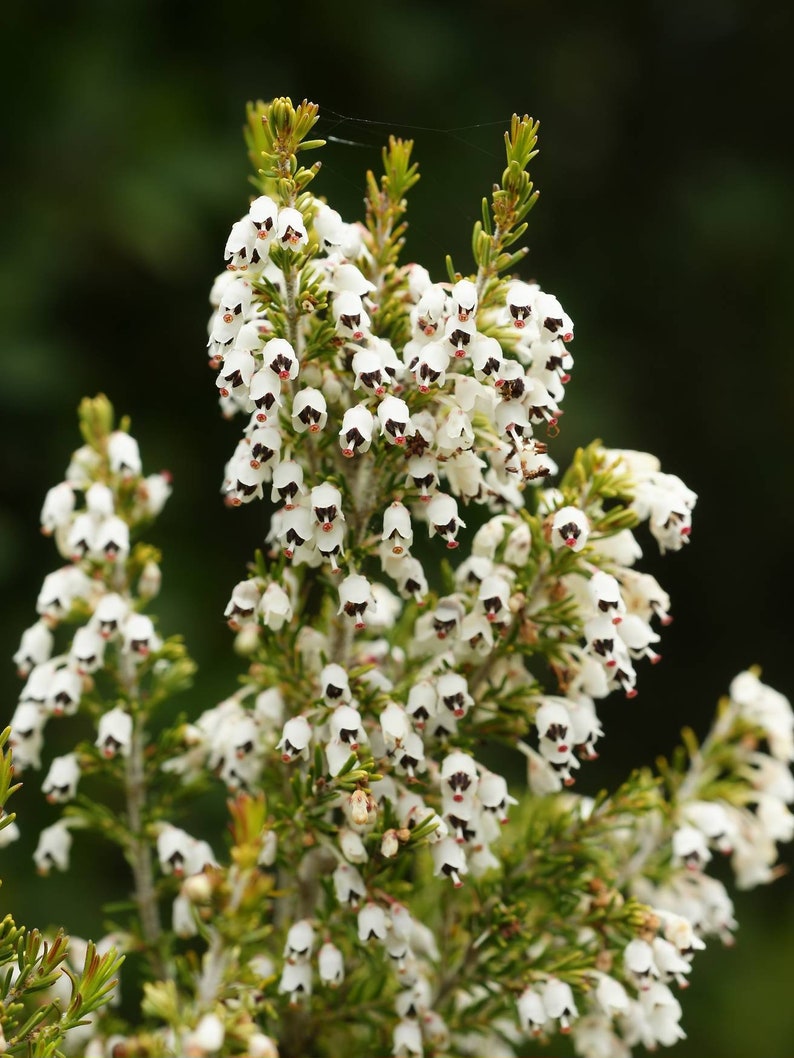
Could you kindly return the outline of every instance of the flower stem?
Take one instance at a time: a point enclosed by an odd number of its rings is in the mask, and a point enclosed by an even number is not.
[[[129,755],[126,762],[125,787],[129,833],[127,848],[127,857],[133,872],[136,902],[143,939],[149,948],[153,967],[158,976],[166,977],[166,970],[159,951],[162,928],[154,881],[151,846],[144,834],[144,817],[146,802],[146,788],[144,764],[144,734],[139,718],[136,716],[133,731]]]

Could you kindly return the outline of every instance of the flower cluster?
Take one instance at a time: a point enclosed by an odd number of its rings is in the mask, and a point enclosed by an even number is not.
[[[90,825],[119,843],[133,871],[138,922],[128,947],[146,952],[145,1029],[109,1018],[89,1027],[85,1054],[281,1055],[351,1053],[513,1055],[529,1036],[569,1033],[579,1054],[592,1058],[673,1043],[683,1035],[677,989],[686,986],[694,954],[711,935],[729,941],[735,924],[728,892],[706,869],[714,850],[730,853],[740,887],[773,880],[778,842],[794,837],[791,708],[751,672],[738,677],[709,737],[672,760],[659,778],[637,771],[615,794],[591,801],[572,790],[581,765],[598,757],[602,704],[614,691],[629,709],[644,665],[659,662],[660,629],[671,620],[668,593],[637,565],[649,540],[664,554],[688,543],[696,495],[648,454],[590,444],[560,477],[547,445],[557,434],[572,370],[573,324],[557,297],[518,277],[518,241],[536,196],[526,168],[535,154],[536,124],[516,116],[505,138],[507,166],[473,233],[475,271],[436,281],[420,264],[401,264],[406,193],[418,178],[409,143],[390,140],[380,180],[368,173],[365,223],[350,223],[307,189],[320,168],[299,165],[318,108],[281,99],[249,108],[248,143],[258,172],[256,196],[232,227],[212,294],[207,351],[225,418],[243,418],[242,433],[224,469],[221,494],[232,509],[261,499],[269,512],[262,549],[231,592],[224,616],[248,667],[237,689],[218,704],[149,738],[156,707],[188,681],[192,667],[176,639],[162,641],[144,607],[160,584],[156,553],[131,538],[167,498],[166,477],[145,478],[127,427],[115,431],[102,401],[83,408],[88,443],[46,499],[41,520],[70,564],[48,577],[14,662],[27,681],[11,729],[17,768],[40,766],[45,722],[54,715],[89,714],[97,737],[51,762],[43,792],[69,813],[44,831],[35,858],[41,870],[67,867],[72,828]],[[219,786],[230,795],[232,851],[217,855],[200,819],[178,826],[196,794]],[[120,782],[126,801],[124,822],[75,794],[82,774],[98,771]],[[63,625],[76,631],[56,655]],[[167,900],[171,929],[159,924]],[[527,783],[515,782],[525,759]]]

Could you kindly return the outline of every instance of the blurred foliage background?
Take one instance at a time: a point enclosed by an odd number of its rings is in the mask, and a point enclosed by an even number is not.
[[[0,111],[5,179],[0,295],[2,305],[0,627],[9,657],[31,617],[40,580],[56,563],[53,547],[36,532],[45,489],[58,481],[77,441],[74,412],[81,395],[104,391],[131,417],[148,469],[170,468],[176,491],[153,535],[165,553],[161,624],[165,632],[183,631],[202,672],[187,708],[199,712],[229,693],[237,667],[222,616],[224,603],[264,530],[262,507],[226,510],[218,497],[221,472],[239,429],[220,420],[205,360],[207,296],[231,224],[245,209],[250,188],[241,128],[247,99],[283,94],[317,101],[323,114],[318,134],[332,135],[315,188],[349,219],[361,216],[365,169],[378,166],[380,147],[390,133],[414,138],[423,178],[411,196],[408,253],[443,280],[445,252],[467,272],[471,225],[503,165],[502,132],[514,110],[541,119],[541,152],[532,171],[542,196],[531,218],[526,278],[535,277],[559,297],[576,322],[575,370],[554,455],[562,465],[576,446],[598,435],[609,445],[650,450],[700,494],[691,548],[660,562],[649,545],[645,563],[672,593],[676,622],[664,633],[662,666],[642,669],[637,701],[610,700],[602,712],[607,734],[601,763],[584,771],[586,787],[615,782],[631,767],[670,750],[683,723],[705,732],[715,701],[739,669],[759,662],[766,680],[791,695],[794,505],[790,502],[794,379],[788,339],[794,324],[794,204],[790,155],[792,9],[772,0],[659,0],[456,3],[219,4],[136,0],[79,0],[63,5],[10,1],[0,16],[4,105]],[[794,921],[791,879],[762,892],[738,895],[738,947],[725,956],[715,942],[698,958],[683,1020],[689,1036],[676,1055],[790,1056],[794,1031],[790,999]],[[97,931],[97,907],[112,891],[114,863],[88,877],[31,879],[36,774],[15,803],[25,835],[2,855],[3,907],[38,925],[62,919],[77,932]],[[0,673],[4,716],[13,711],[17,688],[10,660]]]

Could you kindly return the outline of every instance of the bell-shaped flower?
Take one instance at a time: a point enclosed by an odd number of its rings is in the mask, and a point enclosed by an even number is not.
[[[423,568],[419,561],[411,555],[400,560],[394,575],[398,591],[403,598],[412,598],[421,606],[428,593],[429,588]]]
[[[533,306],[540,291],[536,284],[530,284],[520,281],[513,281],[507,287],[505,299],[508,318],[512,326],[519,331],[528,326],[528,322],[533,315]]]
[[[256,609],[261,598],[261,583],[254,577],[236,584],[232,590],[232,597],[223,611],[223,615],[234,632],[238,632],[242,627],[256,620]]]
[[[477,289],[474,283],[467,279],[460,279],[453,287],[451,292],[452,312],[459,322],[464,323],[476,314],[478,305]]]
[[[702,831],[696,827],[688,824],[680,825],[674,832],[672,839],[673,862],[682,865],[691,871],[701,871],[712,857],[707,845],[706,839]]]
[[[409,368],[421,393],[428,393],[431,386],[437,385],[440,390],[444,387],[451,357],[449,348],[446,342],[433,342],[420,348]]]
[[[549,1018],[559,1022],[560,1030],[564,1035],[570,1032],[571,1020],[578,1017],[578,1012],[570,985],[556,978],[551,978],[543,984],[542,992],[543,1004]]]
[[[248,215],[233,224],[224,249],[224,258],[227,262],[227,268],[232,271],[238,270],[246,270],[250,263],[255,245],[257,232],[250,219]]]
[[[519,804],[517,800],[509,795],[506,781],[502,776],[486,770],[480,777],[477,792],[477,797],[484,810],[493,814],[500,824],[506,824],[508,820],[507,806]]]
[[[69,660],[79,675],[86,675],[97,671],[103,664],[106,641],[94,626],[89,624],[76,630],[69,652]]]
[[[279,984],[279,992],[288,994],[290,1006],[297,1007],[303,999],[311,995],[312,987],[312,971],[310,963],[294,962],[296,963],[285,962]]]
[[[94,550],[94,541],[96,530],[96,521],[89,513],[82,513],[76,517],[69,527],[66,537],[66,556],[74,562],[79,562],[90,552]]]
[[[339,431],[339,442],[343,455],[348,458],[352,458],[356,453],[364,453],[368,451],[371,445],[374,420],[372,413],[363,405],[356,405],[346,410],[344,414],[341,427]]]
[[[377,414],[381,429],[380,433],[391,444],[404,445],[408,436],[414,435],[416,429],[411,420],[409,408],[403,400],[393,396],[386,396],[377,407]]]
[[[294,923],[288,931],[283,954],[287,961],[293,963],[301,962],[305,963],[310,960],[315,945],[315,931],[309,920],[303,919]]]
[[[653,630],[647,622],[637,614],[627,614],[619,624],[618,633],[620,638],[628,649],[630,657],[637,659],[647,656],[653,664],[661,660],[661,656],[651,648],[650,644],[658,642],[660,637]]]
[[[273,631],[280,631],[284,624],[291,622],[293,611],[289,596],[282,586],[276,582],[270,582],[264,592],[257,607],[266,627]]]
[[[349,863],[340,863],[335,869],[332,876],[334,885],[334,889],[337,900],[340,904],[356,907],[366,892],[366,887],[359,871]]]
[[[124,478],[139,477],[143,470],[137,441],[129,434],[123,431],[117,430],[109,435],[107,443],[107,455],[112,474],[120,474]]]
[[[297,377],[299,369],[298,361],[293,347],[286,339],[274,338],[267,342],[262,351],[264,365],[282,381],[293,380]]]
[[[264,423],[271,414],[277,417],[277,411],[273,412],[274,406],[277,410],[282,407],[281,395],[281,380],[278,373],[274,371],[267,365],[255,371],[251,377],[248,396],[255,408],[254,417],[257,422]]]
[[[569,730],[571,726],[570,716],[566,704],[562,699],[552,698],[545,698],[535,714],[535,722],[538,732],[539,739],[548,741],[553,744],[557,754],[568,754],[572,748],[569,738]]]
[[[22,702],[16,708],[11,719],[9,744],[12,751],[12,760],[15,773],[22,772],[26,767],[41,768],[40,756],[43,745],[43,731],[46,720],[46,715],[39,705],[32,702]]]
[[[264,259],[268,251],[269,244],[275,239],[276,231],[275,225],[278,213],[278,206],[268,195],[262,195],[255,199],[249,207],[248,216],[256,231],[255,251],[260,259]]]
[[[456,538],[460,529],[465,527],[466,523],[459,516],[457,503],[453,497],[442,493],[436,493],[431,498],[427,506],[427,516],[430,538],[437,534],[445,540],[448,548],[454,550],[459,544]]]
[[[98,733],[95,744],[106,759],[112,759],[118,754],[125,758],[129,755],[133,730],[132,716],[120,707],[115,707],[102,715],[99,720]]]
[[[541,335],[547,335],[552,338],[560,338],[565,342],[573,341],[573,324],[570,318],[564,311],[558,299],[550,294],[540,291],[536,297],[534,305],[541,331]]]
[[[279,209],[276,225],[276,240],[278,244],[291,250],[296,251],[308,243],[308,236],[304,220],[300,211],[291,207]]]
[[[328,533],[332,530],[337,519],[344,522],[345,518],[342,509],[342,498],[340,490],[329,482],[325,482],[315,486],[311,489],[309,503],[318,524],[324,532]]]
[[[202,1016],[194,1029],[184,1035],[182,1043],[183,1052],[186,1058],[204,1058],[218,1053],[223,1045],[225,1037],[225,1030],[223,1022],[217,1014],[209,1013]]]
[[[382,941],[386,938],[388,926],[386,916],[382,907],[371,901],[365,904],[358,912],[358,933],[359,939],[363,944],[374,938]]]
[[[438,698],[438,712],[445,708],[458,719],[466,715],[474,704],[474,700],[469,693],[466,679],[460,674],[453,672],[447,672],[439,676],[436,682],[436,690]]]
[[[611,618],[614,624],[620,624],[623,616],[626,612],[626,605],[623,599],[619,582],[615,577],[601,570],[597,570],[592,576],[588,583],[589,593],[594,606],[599,612]]]
[[[19,677],[26,677],[36,665],[42,664],[50,659],[53,647],[53,634],[43,620],[39,620],[23,632],[19,647],[13,656],[13,660]]]
[[[319,390],[309,387],[301,390],[295,395],[291,414],[293,427],[297,433],[302,433],[307,430],[312,433],[320,432],[325,427],[327,420],[327,404],[324,396]]]
[[[33,857],[38,873],[46,876],[53,867],[61,871],[66,871],[69,866],[69,858],[72,842],[72,837],[69,827],[70,821],[62,819],[41,831],[36,849]]]
[[[340,603],[337,611],[338,615],[343,613],[354,622],[357,631],[366,627],[365,614],[368,609],[374,609],[374,600],[370,583],[367,578],[359,574],[350,573],[346,576],[339,586],[339,597]]]
[[[380,539],[390,542],[392,554],[399,556],[410,549],[413,542],[413,533],[409,509],[398,501],[394,501],[384,512],[383,521],[383,531]]]
[[[434,875],[438,876],[443,874],[451,879],[455,888],[460,888],[463,884],[461,876],[468,873],[466,855],[461,845],[456,842],[453,837],[446,837],[431,846],[431,853],[434,865]]]
[[[415,726],[421,730],[430,717],[436,715],[438,708],[438,698],[434,684],[429,680],[425,679],[415,683],[410,688],[405,708],[407,713],[411,718]]]
[[[623,959],[625,973],[640,991],[647,991],[659,976],[659,972],[654,959],[653,949],[647,941],[639,939],[634,939],[625,947]]]
[[[281,738],[275,747],[282,750],[281,758],[284,763],[291,763],[297,759],[308,760],[312,741],[312,728],[304,716],[296,716],[286,722],[283,729]]]
[[[281,461],[273,471],[272,480],[271,500],[274,502],[283,501],[286,510],[292,510],[299,501],[298,497],[305,495],[306,490],[303,484],[304,474],[302,466],[295,460],[290,459]]]
[[[528,986],[521,994],[517,1001],[517,1011],[519,1023],[523,1031],[539,1037],[544,1031],[549,1019],[541,994],[535,988]]]
[[[344,981],[344,961],[342,951],[328,940],[319,949],[317,958],[318,962],[318,970],[321,981],[333,988],[337,987]]]
[[[454,802],[459,805],[467,799],[471,800],[477,792],[479,779],[475,762],[471,756],[459,750],[455,750],[443,759],[440,776],[443,785],[442,792],[450,791]]]
[[[46,706],[53,716],[72,716],[77,712],[82,694],[83,689],[82,678],[78,673],[67,668],[61,668],[55,672],[50,683]]]
[[[80,778],[81,770],[76,754],[72,753],[53,759],[46,777],[42,785],[42,790],[49,803],[64,803],[74,798]]]
[[[413,325],[421,334],[428,338],[434,337],[445,316],[448,297],[446,292],[440,284],[435,284],[426,289],[422,294],[411,314]]]
[[[91,618],[90,625],[96,628],[99,634],[104,640],[108,640],[117,633],[129,614],[129,604],[122,596],[116,593],[110,593],[102,596],[97,605]]]
[[[112,516],[102,520],[96,529],[94,536],[91,550],[98,556],[109,562],[124,561],[129,554],[130,544],[129,526],[124,520],[116,516]]]
[[[361,341],[369,332],[371,321],[363,306],[362,300],[360,296],[349,291],[345,291],[338,294],[333,300],[332,309],[338,335],[345,339],[351,339],[356,342]]]
[[[421,1027],[418,1021],[405,1018],[397,1022],[392,1031],[392,1055],[396,1058],[422,1058],[424,1052]]]
[[[115,502],[113,490],[109,486],[99,482],[95,482],[87,489],[85,496],[86,509],[88,513],[95,516],[98,520],[113,515],[115,511]]]
[[[65,481],[47,490],[40,516],[42,533],[49,536],[57,529],[66,526],[71,519],[75,506],[75,493],[69,482]]]
[[[286,557],[292,559],[298,549],[308,542],[312,540],[315,522],[308,507],[291,506],[280,513],[279,521],[273,523],[273,529],[278,523],[278,535]]]
[[[327,705],[347,705],[353,700],[348,675],[343,667],[335,663],[329,663],[323,667],[319,679],[322,695]]]
[[[342,704],[337,706],[330,715],[329,726],[333,738],[348,746],[348,753],[357,751],[359,743],[364,737],[361,714],[357,710],[349,705]]]
[[[438,462],[432,455],[412,456],[408,463],[408,472],[406,482],[407,486],[418,489],[420,493],[419,499],[428,503],[438,484]]]
[[[131,613],[125,621],[123,628],[123,647],[124,651],[139,660],[144,660],[150,653],[160,649],[161,641],[155,632],[153,622],[146,614]]]
[[[557,549],[565,546],[578,553],[586,546],[590,530],[590,523],[584,512],[573,506],[565,506],[555,512],[552,520],[551,531],[551,545]]]

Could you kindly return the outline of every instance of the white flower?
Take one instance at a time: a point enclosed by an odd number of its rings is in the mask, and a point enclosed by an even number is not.
[[[264,257],[269,244],[275,236],[275,223],[278,212],[278,206],[268,195],[262,195],[255,199],[249,207],[248,216],[256,231],[256,240],[255,248],[260,257]]]
[[[92,616],[90,624],[96,627],[101,637],[106,640],[110,638],[117,632],[129,613],[129,603],[116,593],[108,593],[99,600]]]
[[[297,377],[299,368],[298,361],[293,347],[286,339],[274,338],[267,342],[262,351],[263,361],[267,368],[282,381],[293,380]]]
[[[209,1013],[202,1016],[194,1030],[186,1035],[184,1039],[184,1051],[186,1058],[200,1058],[218,1052],[223,1045],[225,1034],[224,1024],[217,1015]]]
[[[580,509],[570,506],[566,506],[555,512],[552,522],[551,544],[557,549],[565,546],[576,552],[581,551],[587,543],[590,529],[590,525],[586,515]]]
[[[75,494],[71,485],[67,480],[47,490],[40,517],[42,532],[46,535],[50,535],[57,529],[66,526],[70,520],[75,507]]]
[[[290,962],[308,962],[311,957],[315,942],[315,932],[310,922],[305,919],[294,923],[288,931],[283,955]]]
[[[327,406],[325,398],[319,390],[308,387],[299,391],[294,397],[292,411],[292,425],[296,432],[301,433],[307,430],[311,433],[317,433],[325,427],[327,420]]]
[[[523,1031],[538,1035],[542,1033],[548,1020],[548,1015],[542,998],[538,991],[528,986],[521,994],[517,1001],[517,1011],[519,1023]]]
[[[642,991],[646,991],[651,987],[653,980],[659,978],[659,972],[654,960],[653,949],[645,940],[635,939],[629,943],[624,951],[624,965],[627,976]]]
[[[224,250],[224,258],[228,263],[227,267],[231,270],[239,269],[243,270],[247,269],[253,253],[257,233],[249,217],[246,216],[233,224],[231,231],[227,239]]]
[[[468,871],[465,852],[453,837],[445,837],[431,846],[431,852],[434,864],[434,875],[438,876],[442,874],[450,878],[455,888],[460,888],[463,883],[460,875],[465,875]]]
[[[292,620],[293,612],[289,596],[282,586],[275,582],[271,582],[265,590],[258,604],[258,610],[261,615],[266,627],[274,631],[279,631],[284,625]]]
[[[695,827],[685,824],[677,828],[673,834],[672,841],[673,860],[691,870],[699,871],[708,863],[711,858],[703,832]]]
[[[349,904],[356,907],[358,902],[366,894],[366,887],[358,870],[349,863],[340,863],[333,872],[334,887],[337,900],[340,904]]]
[[[413,1019],[403,1019],[396,1024],[393,1030],[393,1040],[392,1055],[396,1058],[421,1058],[424,1053],[422,1042],[422,1036],[419,1022]]]
[[[372,413],[363,405],[354,405],[344,413],[342,425],[339,431],[339,442],[344,456],[351,458],[357,453],[364,453],[368,451],[371,445],[374,420]]]
[[[101,715],[99,720],[98,733],[95,745],[99,748],[106,759],[111,759],[119,754],[124,757],[128,756],[130,749],[133,726],[132,716],[121,707],[117,707]]]
[[[273,472],[271,498],[273,502],[282,501],[286,510],[291,510],[296,505],[295,500],[306,493],[303,483],[304,475],[303,469],[299,463],[291,459],[280,462]]]
[[[374,600],[370,583],[365,576],[350,573],[346,576],[339,586],[339,597],[340,603],[337,611],[338,615],[343,613],[353,621],[356,629],[362,629],[366,627],[365,614],[369,606],[374,608]]]
[[[126,618],[123,629],[123,642],[125,651],[141,661],[151,652],[158,650],[161,645],[161,641],[155,632],[152,620],[145,614],[132,613]]]
[[[308,761],[312,737],[312,729],[305,717],[297,715],[286,722],[283,729],[282,736],[276,747],[282,750],[282,762],[290,763],[299,758]]]
[[[142,473],[142,465],[137,441],[128,433],[116,430],[112,432],[108,438],[107,445],[107,455],[112,473],[119,474],[124,478],[137,477]]]
[[[459,516],[457,503],[453,497],[441,493],[437,493],[431,497],[427,507],[427,516],[429,528],[429,534],[431,538],[437,534],[445,540],[448,548],[453,549],[457,547],[459,543],[456,539],[457,533],[466,524]]]
[[[359,940],[364,943],[373,938],[385,940],[387,932],[387,920],[383,908],[373,902],[369,902],[360,909],[358,916],[358,932]]]
[[[69,858],[72,842],[72,836],[69,829],[69,821],[60,820],[41,831],[36,849],[33,855],[34,862],[39,873],[46,876],[53,866],[62,871],[66,871],[69,866]]]
[[[378,406],[377,413],[381,428],[380,435],[385,436],[389,444],[404,445],[407,437],[415,434],[415,426],[411,421],[410,412],[406,403],[402,400],[393,396],[386,396]]]
[[[283,246],[293,251],[297,250],[308,242],[308,236],[302,214],[296,209],[289,207],[279,209],[276,226],[276,240]]]
[[[338,334],[345,338],[349,338],[357,342],[362,340],[369,331],[371,321],[363,306],[362,300],[360,296],[350,291],[343,291],[334,298],[332,308]]]
[[[466,753],[456,750],[446,756],[443,760],[440,775],[441,780],[452,794],[453,801],[460,805],[464,800],[473,798],[477,790],[479,780],[475,761]]]
[[[550,978],[543,986],[542,998],[544,1007],[550,1019],[559,1021],[560,1031],[564,1034],[570,1032],[570,1021],[578,1017],[578,1012],[570,986],[566,983],[555,978]]]
[[[61,668],[54,673],[51,680],[46,704],[47,709],[55,716],[70,716],[75,714],[78,709],[83,689],[82,677],[77,673],[67,668]]]
[[[71,753],[53,759],[42,787],[43,792],[50,803],[64,803],[74,798],[80,776],[80,768],[76,754]]]
[[[34,667],[46,661],[51,657],[53,646],[53,635],[44,620],[39,620],[23,632],[20,645],[13,658],[19,676],[26,677]]]
[[[12,759],[15,772],[19,772],[31,766],[37,769],[41,767],[40,755],[43,744],[43,730],[46,719],[46,715],[40,706],[33,702],[22,702],[16,707],[10,723],[11,732],[9,742],[12,752]],[[37,672],[34,668],[32,675]]]
[[[318,951],[318,969],[321,980],[332,987],[338,987],[344,979],[344,962],[342,953],[332,942],[325,942]]]

